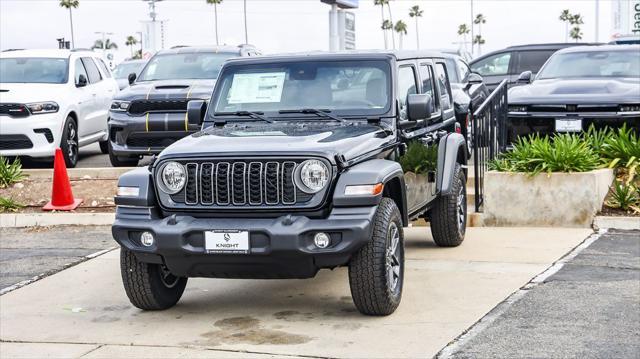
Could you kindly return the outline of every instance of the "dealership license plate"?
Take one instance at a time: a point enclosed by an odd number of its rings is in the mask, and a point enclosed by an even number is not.
[[[582,131],[582,120],[580,119],[556,119],[555,127],[557,132],[578,132]]]
[[[243,254],[249,254],[249,232],[245,231],[222,230],[220,231],[204,231],[205,239],[205,251],[208,253]]]

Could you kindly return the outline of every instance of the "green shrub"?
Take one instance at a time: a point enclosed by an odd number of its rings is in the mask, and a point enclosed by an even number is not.
[[[0,188],[6,188],[14,183],[19,182],[27,176],[23,172],[19,159],[15,159],[11,164],[8,160],[0,155]]]
[[[1,197],[0,195],[0,212],[15,212],[24,207],[24,206],[14,201],[13,199],[9,198]]]
[[[426,146],[417,141],[409,142],[406,153],[398,159],[404,172],[425,173],[431,171],[435,171],[437,164],[437,146]]]
[[[609,200],[605,203],[608,207],[625,210],[625,211],[632,210],[640,213],[640,190],[631,184],[626,184],[617,180],[611,190]]]
[[[640,141],[638,136],[633,129],[629,129],[625,125],[615,131],[610,131],[604,140],[601,146],[598,150],[605,164],[612,168],[615,167],[629,167],[640,158]]]
[[[490,163],[490,168],[500,171],[523,172],[534,175],[544,172],[584,172],[596,169],[599,164],[599,157],[589,144],[582,136],[573,134],[559,134],[552,138],[535,136],[519,138],[514,145],[513,150],[502,154],[495,160]]]

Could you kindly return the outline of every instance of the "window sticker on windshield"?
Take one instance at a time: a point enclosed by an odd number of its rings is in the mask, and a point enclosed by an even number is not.
[[[270,73],[234,74],[228,104],[251,103],[269,103],[280,102],[286,73],[284,72],[274,72]]]

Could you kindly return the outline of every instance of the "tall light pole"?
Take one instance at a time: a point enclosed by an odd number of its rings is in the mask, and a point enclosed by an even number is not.
[[[471,54],[473,57],[474,53],[474,42],[473,44],[474,36],[474,15],[473,4],[473,0],[470,0],[470,18],[471,38]]]
[[[148,42],[148,44],[152,51],[155,51],[157,47],[156,27],[156,17],[157,19],[156,3],[164,0],[141,0],[148,3],[149,7],[149,16],[151,20],[147,25],[147,33],[146,37]]]
[[[102,40],[102,53],[103,57],[104,57],[106,50],[106,35],[112,35],[115,33],[109,32],[93,32],[96,34],[101,34]]]
[[[143,33],[141,32],[136,32],[140,37],[140,58],[142,58],[144,49],[143,48]]]
[[[244,0],[243,2],[244,18],[245,36],[245,44],[248,44],[248,34],[247,15],[247,0]]]
[[[596,43],[599,42],[599,0],[595,0],[595,41]]]

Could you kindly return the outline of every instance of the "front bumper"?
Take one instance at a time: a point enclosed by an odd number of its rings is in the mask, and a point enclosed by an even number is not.
[[[64,114],[60,112],[55,113],[32,115],[27,117],[17,118],[6,116],[0,116],[0,155],[5,157],[22,156],[38,158],[45,157],[53,157],[56,148],[60,145],[61,134],[64,123]]]
[[[556,119],[573,120],[582,120],[582,130],[586,131],[593,125],[596,129],[609,128],[618,128],[625,125],[629,128],[633,128],[640,133],[640,113],[632,113],[628,114],[612,112],[570,114],[549,112],[539,113],[531,113],[509,112],[506,124],[506,142],[508,145],[514,143],[518,137],[536,134],[543,136],[556,134]]]
[[[318,219],[294,215],[275,218],[215,218],[196,218],[189,216],[176,216],[174,225],[172,217],[160,218],[153,209],[122,207],[117,208],[116,220],[112,228],[113,237],[123,247],[134,252],[140,261],[154,263],[164,263],[174,275],[186,277],[262,278],[312,278],[319,269],[341,266],[348,263],[352,254],[356,252],[370,239],[373,220],[377,207],[334,208],[326,218]],[[207,254],[204,247],[204,230],[241,230],[249,232],[250,244],[250,254]],[[312,237],[318,232],[329,233],[332,245],[324,249],[315,248]],[[139,240],[142,231],[153,232],[156,243],[150,247],[144,247]]]
[[[152,155],[160,153],[163,149],[182,138],[194,133],[199,129],[189,127],[186,117],[186,113],[181,112],[173,113],[161,113],[155,112],[140,116],[131,116],[127,113],[115,112],[110,112],[109,125],[109,139],[111,143],[113,153],[119,156]]]

